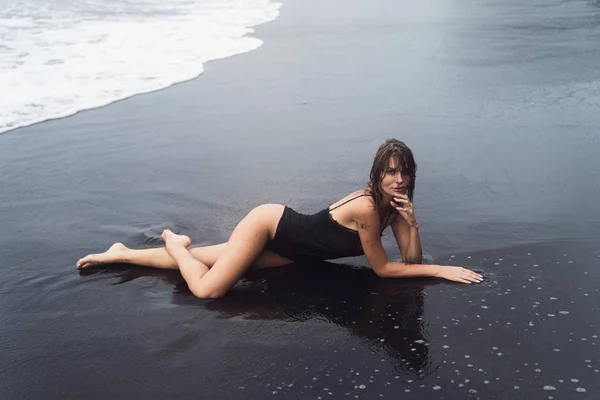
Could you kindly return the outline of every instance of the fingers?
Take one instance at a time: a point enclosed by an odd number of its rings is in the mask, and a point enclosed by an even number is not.
[[[472,282],[466,279],[462,278],[457,278],[455,281],[466,284],[471,284]]]
[[[483,276],[468,269],[460,267],[453,267],[457,269],[455,269],[449,278],[450,280],[466,284],[479,283],[483,281]]]
[[[461,268],[460,274],[460,278],[468,282],[469,283],[479,283],[483,281],[483,277],[481,275],[470,270],[465,268]]]
[[[409,210],[408,208],[400,207],[397,205],[400,204],[393,201],[392,202],[391,200],[390,205],[399,212],[403,212],[405,213],[409,212]]]
[[[393,199],[395,203],[400,204],[405,204],[409,202],[409,200],[407,196],[404,196],[407,198],[398,197],[394,197]]]
[[[468,276],[470,279],[474,279],[478,281],[482,281],[483,280],[483,276],[468,269],[465,269],[463,268],[466,272]]]

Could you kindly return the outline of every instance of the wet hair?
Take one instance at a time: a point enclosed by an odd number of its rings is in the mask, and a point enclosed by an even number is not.
[[[409,179],[406,193],[412,203],[416,178],[417,164],[416,164],[411,150],[405,143],[396,139],[388,139],[380,146],[375,155],[370,174],[370,181],[368,184],[368,190],[374,199],[377,209],[381,208],[384,196],[380,184],[382,180],[389,163],[389,159],[394,159],[396,166],[401,168],[403,179]]]

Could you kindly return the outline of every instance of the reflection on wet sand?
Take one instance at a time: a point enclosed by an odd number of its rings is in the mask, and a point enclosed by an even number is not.
[[[434,371],[429,355],[427,323],[423,318],[425,294],[424,289],[439,282],[431,279],[392,280],[379,278],[369,269],[325,262],[312,265],[296,265],[268,270],[252,271],[224,298],[210,301],[198,300],[192,296],[180,275],[173,271],[154,270],[130,266],[102,268],[100,272],[118,271],[119,280],[117,284],[124,283],[140,277],[156,277],[175,287],[175,292],[172,299],[175,304],[201,307],[216,313],[220,319],[238,317],[257,320],[279,320],[290,323],[309,322],[326,322],[346,329],[351,335],[363,339],[374,352],[383,352],[393,359],[398,373],[419,377],[425,377]]]

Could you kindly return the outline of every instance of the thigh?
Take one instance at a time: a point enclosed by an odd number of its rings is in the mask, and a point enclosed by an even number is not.
[[[231,235],[227,244],[210,270],[204,274],[200,280],[199,287],[195,289],[209,297],[219,297],[225,294],[239,279],[244,273],[257,259],[265,249],[266,243],[273,238],[284,208],[280,205],[269,204],[260,206],[252,210],[236,227]]]
[[[216,245],[193,248],[190,249],[190,253],[197,259],[210,268],[214,265],[227,244],[226,243]],[[265,249],[252,264],[250,268],[257,269],[268,268],[292,264],[292,261],[272,251]]]
[[[265,249],[254,262],[250,268],[256,269],[260,269],[276,267],[281,266],[288,265],[294,262],[272,251]]]
[[[271,240],[274,238],[277,228],[285,207],[279,204],[265,204],[254,209],[242,220],[252,220],[254,224],[261,225],[265,228],[268,233],[268,239]],[[216,245],[194,248],[190,249],[190,253],[197,259],[210,268],[215,264],[228,245],[228,242]],[[251,264],[251,268],[266,268],[287,265],[294,262],[270,250],[264,249],[262,251]]]
[[[262,223],[268,233],[268,240],[272,240],[275,236],[279,223],[284,211],[285,207],[279,204],[265,204],[256,208],[246,217],[255,219],[258,223]],[[270,250],[263,248],[261,253],[255,258],[251,265],[251,268],[259,269],[264,268],[268,268],[286,265],[293,263],[294,262]]]

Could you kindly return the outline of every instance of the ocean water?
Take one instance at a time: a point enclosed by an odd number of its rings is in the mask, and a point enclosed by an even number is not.
[[[201,73],[206,62],[250,51],[259,47],[263,41],[252,36],[252,26],[270,21],[277,17],[280,4],[267,0],[175,0],[166,2],[157,0],[32,0],[25,1],[0,0],[0,133],[12,129],[49,119],[67,116],[82,110],[101,106],[137,94],[157,90],[195,77]]]

